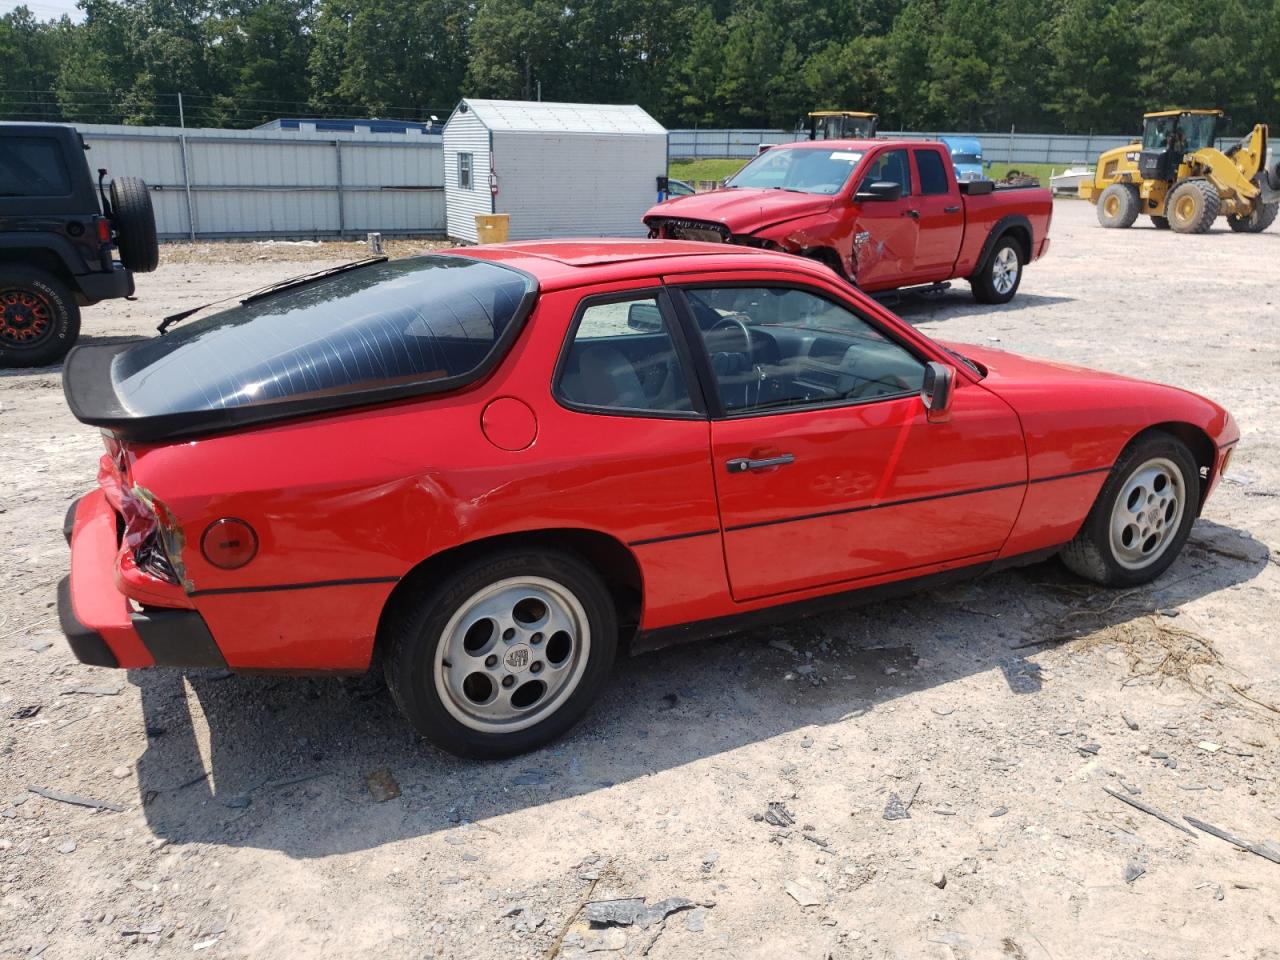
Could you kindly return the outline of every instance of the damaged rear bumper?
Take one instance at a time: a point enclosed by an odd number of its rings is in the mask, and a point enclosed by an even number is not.
[[[75,501],[64,520],[64,532],[71,547],[71,573],[58,584],[57,596],[60,625],[73,652],[82,663],[100,666],[130,668],[156,666],[193,667],[226,667],[225,661],[202,616],[195,610],[152,608],[137,610],[116,584],[115,571],[119,547],[116,515],[100,489]]]

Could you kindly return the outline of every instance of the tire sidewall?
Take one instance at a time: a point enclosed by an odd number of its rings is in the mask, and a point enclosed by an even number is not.
[[[53,333],[39,347],[27,349],[9,347],[0,341],[0,368],[48,366],[59,362],[73,345],[79,334],[80,324],[79,310],[68,287],[55,277],[38,268],[16,267],[12,266],[0,269],[0,289],[26,289],[45,300],[49,305],[53,321]]]
[[[613,601],[601,580],[575,556],[557,551],[520,550],[493,554],[466,564],[417,601],[407,601],[383,666],[395,701],[412,725],[427,739],[454,755],[479,759],[494,759],[526,752],[559,737],[577,721],[604,688],[616,657],[618,630]],[[448,621],[476,592],[498,581],[515,576],[530,576],[553,580],[572,593],[582,605],[591,631],[591,646],[585,670],[575,690],[558,709],[532,726],[507,733],[485,733],[471,729],[454,717],[442,702],[434,680],[435,659]]]
[[[1010,302],[1019,290],[1025,263],[1024,255],[1020,244],[1014,237],[1007,234],[997,240],[984,263],[980,273],[973,284],[976,297],[983,303],[999,305]],[[1012,249],[1017,259],[1018,269],[1013,285],[1009,291],[1002,293],[995,288],[993,274],[996,261],[1001,251],[1007,248]]]
[[[1189,449],[1179,440],[1166,434],[1155,434],[1138,440],[1120,458],[1104,484],[1082,531],[1093,543],[1105,568],[1105,582],[1114,586],[1133,586],[1147,583],[1159,577],[1179,556],[1198,514],[1200,499],[1200,482],[1199,469]],[[1136,570],[1123,566],[1115,559],[1110,540],[1110,522],[1115,500],[1129,479],[1140,466],[1157,457],[1168,459],[1180,469],[1187,498],[1180,523],[1173,540],[1151,566]]]

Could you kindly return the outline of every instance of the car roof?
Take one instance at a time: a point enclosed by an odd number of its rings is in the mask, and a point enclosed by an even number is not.
[[[864,152],[890,142],[904,146],[916,146],[929,141],[892,141],[882,138],[873,139],[837,139],[808,141],[808,140],[779,144],[769,147],[770,151],[786,148],[811,149],[834,149],[855,150]]]
[[[521,241],[456,248],[450,253],[507,265],[533,275],[543,291],[566,288],[607,279],[614,280],[730,269],[784,269],[803,272],[829,272],[826,267],[813,261],[783,253],[719,243],[655,239],[581,238],[576,239]]]

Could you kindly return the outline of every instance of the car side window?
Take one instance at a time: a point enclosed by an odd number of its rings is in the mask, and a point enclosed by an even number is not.
[[[863,178],[858,190],[864,190],[873,182],[893,182],[902,185],[902,197],[910,196],[912,192],[912,181],[908,158],[908,151],[904,149],[891,149],[883,152],[871,162],[870,168]]]
[[[560,366],[556,391],[558,397],[570,406],[615,411],[684,414],[694,411],[685,368],[672,336],[669,317],[654,294],[635,298],[588,301],[581,306]]]
[[[72,192],[69,174],[58,141],[52,138],[13,136],[0,140],[0,196],[15,197],[42,197],[67,196]]]
[[[940,154],[937,150],[923,149],[914,151],[920,182],[920,194],[925,195],[947,195],[950,191],[950,183]]]
[[[794,407],[867,401],[913,394],[921,389],[925,365],[919,358],[844,305],[808,290],[786,287],[686,288],[685,294],[708,355],[718,394],[727,414],[770,412]]]

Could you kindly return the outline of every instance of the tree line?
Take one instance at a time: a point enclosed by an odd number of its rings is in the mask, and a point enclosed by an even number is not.
[[[81,0],[82,19],[40,20],[22,6],[0,18],[0,118],[176,125],[180,92],[188,126],[251,126],[277,116],[376,116],[403,119],[443,118],[461,96],[640,104],[668,127],[795,127],[811,109],[875,109],[886,129],[941,129],[1116,133],[1136,130],[1142,111],[1180,105],[1225,107],[1240,131],[1257,120],[1280,120],[1280,0],[826,0]]]

